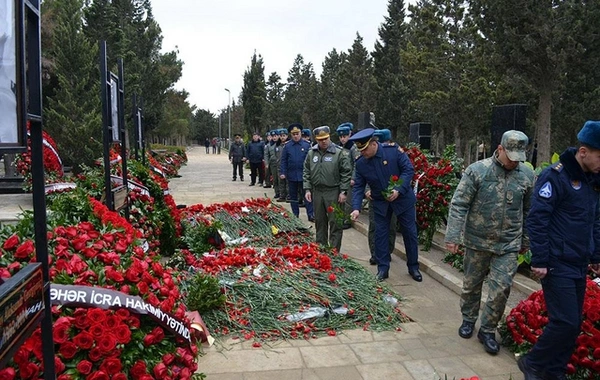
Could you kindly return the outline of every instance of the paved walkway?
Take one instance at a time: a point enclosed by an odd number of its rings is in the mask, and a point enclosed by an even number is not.
[[[253,348],[250,342],[229,341],[205,349],[205,355],[199,359],[199,371],[206,373],[209,380],[256,380],[282,379],[291,380],[334,379],[355,380],[378,379],[427,380],[448,379],[478,376],[483,380],[523,380],[511,353],[503,348],[497,356],[487,355],[475,337],[465,340],[457,336],[457,329],[461,321],[459,308],[460,274],[439,259],[444,255],[438,250],[420,253],[420,261],[424,278],[422,283],[415,282],[408,275],[403,255],[403,247],[399,238],[387,283],[403,298],[401,309],[415,321],[405,324],[402,332],[373,333],[360,330],[347,331],[335,337],[323,337],[309,341],[303,340],[283,341],[269,348]],[[249,186],[249,172],[245,170],[245,182],[232,182],[231,166],[224,151],[221,155],[205,154],[201,146],[188,149],[188,165],[180,170],[181,177],[170,181],[170,187],[177,203],[186,205],[242,200],[253,197],[273,196],[273,190]],[[368,219],[363,215],[353,229],[344,230],[342,251],[350,255],[374,273],[376,268],[368,265],[369,252],[365,235]],[[509,303],[511,307],[538,285],[519,275]],[[305,212],[301,209],[301,218],[309,226]]]

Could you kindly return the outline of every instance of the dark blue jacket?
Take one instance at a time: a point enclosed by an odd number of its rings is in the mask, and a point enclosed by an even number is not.
[[[360,210],[362,205],[366,185],[368,184],[370,188],[374,207],[391,205],[397,215],[410,207],[414,207],[416,203],[416,198],[411,186],[411,182],[414,174],[414,168],[407,155],[399,149],[398,145],[383,145],[378,142],[378,148],[376,154],[372,157],[368,159],[361,156],[356,160],[353,191],[352,202],[353,210]],[[398,198],[393,202],[388,202],[381,193],[387,188],[392,175],[396,175],[403,180],[401,187],[397,189],[400,192]]]
[[[576,149],[570,148],[561,154],[560,161],[542,171],[536,183],[531,202],[531,208],[526,220],[526,228],[529,236],[532,255],[531,266],[538,268],[548,268],[550,274],[570,278],[585,278],[588,263],[600,263],[600,214],[599,207],[600,185],[597,175],[584,172],[575,157]]]
[[[264,142],[260,141],[252,141],[247,144],[247,158],[250,163],[261,163],[264,158],[264,152],[265,146]]]
[[[285,175],[287,180],[301,182],[303,181],[303,164],[310,148],[310,144],[302,139],[296,143],[292,140],[286,142],[281,156],[280,169],[280,175]]]

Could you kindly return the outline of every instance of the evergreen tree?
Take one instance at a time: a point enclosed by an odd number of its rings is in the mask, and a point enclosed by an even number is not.
[[[498,0],[472,0],[473,13],[478,15],[478,25],[484,36],[492,42],[498,63],[497,70],[502,70],[508,75],[521,77],[536,91],[538,98],[535,138],[538,144],[538,162],[549,162],[551,142],[551,117],[553,92],[560,88],[566,69],[567,57],[578,54],[577,48],[573,42],[573,29],[580,21],[569,17],[571,8],[580,6],[581,2],[576,1]]]
[[[244,124],[251,135],[255,131],[261,132],[261,126],[264,115],[263,115],[266,99],[266,92],[264,74],[264,66],[262,57],[254,52],[250,65],[244,74],[244,83],[241,95],[242,100],[242,104],[244,108]]]
[[[276,72],[272,72],[269,77],[266,87],[267,96],[266,96],[265,119],[266,124],[269,129],[274,129],[283,127],[285,123],[283,106],[284,85],[281,81],[281,77]]]
[[[302,55],[298,54],[293,65],[288,74],[287,83],[284,94],[284,106],[286,121],[287,125],[296,122],[300,122],[307,128],[315,128],[319,122],[318,115],[318,86],[316,77],[312,63],[305,64]]]
[[[52,36],[52,49],[49,53],[52,58],[56,86],[52,95],[45,104],[45,127],[56,141],[64,165],[72,167],[76,173],[82,165],[92,165],[95,160],[102,155],[102,131],[100,97],[99,97],[97,57],[98,52],[97,45],[89,41],[83,32],[82,0],[54,0],[51,5],[54,10],[54,26]]]
[[[339,78],[342,65],[346,58],[345,52],[338,53],[335,48],[326,56],[322,66],[322,71],[319,86],[319,102],[320,106],[319,117],[323,124],[328,125],[333,128],[347,120],[343,120],[339,108],[339,101],[337,97],[337,88],[339,85]]]
[[[357,125],[357,116],[359,112],[372,112],[375,108],[375,104],[376,82],[373,73],[373,68],[372,61],[368,52],[362,43],[362,38],[358,33],[351,49],[348,50],[347,58],[342,65],[340,72],[340,76],[336,90],[339,103],[340,115],[344,121],[350,121]]]
[[[405,21],[404,0],[389,0],[388,7],[388,13],[379,29],[379,36],[380,40],[376,41],[373,54],[374,74],[377,84],[377,102],[375,110],[377,124],[388,128],[399,138],[398,129],[404,136],[408,126],[408,121],[404,116],[404,112],[407,108],[409,99],[409,92],[403,70],[400,53],[406,44],[406,33],[407,27]]]

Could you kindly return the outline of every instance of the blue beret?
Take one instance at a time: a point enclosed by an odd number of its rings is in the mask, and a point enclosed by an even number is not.
[[[302,130],[302,136],[311,136],[311,132],[310,129],[306,128]]]
[[[288,132],[291,133],[301,132],[303,128],[302,124],[298,123],[294,123],[290,125],[289,125],[287,129]]]
[[[288,134],[288,130],[286,128],[282,128],[278,130],[279,134],[280,135],[284,134],[286,135]]]
[[[600,121],[592,121],[590,120],[585,123],[583,127],[578,134],[577,137],[580,143],[587,145],[595,149],[600,149]]]
[[[337,127],[336,131],[340,129],[341,128],[348,128],[351,132],[354,128],[354,126],[353,124],[349,122],[346,122],[341,124]]]
[[[349,127],[345,127],[339,126],[336,131],[338,135],[339,136],[343,136],[350,135],[351,130]]]
[[[375,133],[375,129],[371,128],[366,128],[359,131],[349,138],[349,140],[354,141],[357,148],[360,151],[364,150],[369,144]]]

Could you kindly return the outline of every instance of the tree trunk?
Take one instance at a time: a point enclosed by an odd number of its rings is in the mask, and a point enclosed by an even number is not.
[[[536,124],[536,135],[538,146],[538,152],[537,161],[538,165],[545,162],[550,162],[551,152],[551,118],[552,96],[552,92],[550,86],[542,86],[540,89],[538,113]]]

